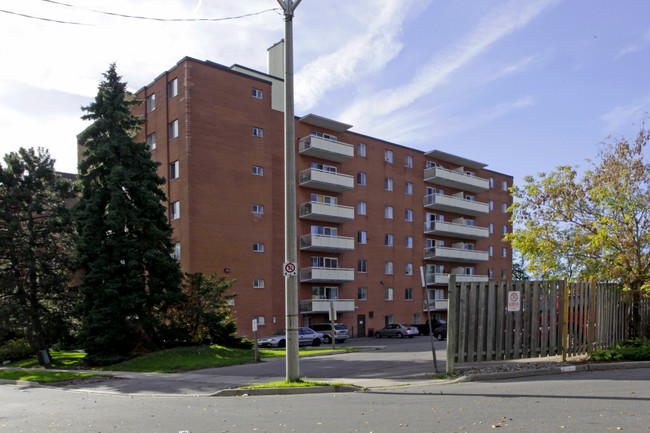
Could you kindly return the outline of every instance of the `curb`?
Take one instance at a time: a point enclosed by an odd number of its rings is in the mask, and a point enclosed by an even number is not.
[[[463,382],[486,381],[507,379],[524,377],[552,375],[577,372],[596,371],[615,370],[641,368],[650,368],[650,361],[638,361],[636,362],[604,363],[576,365],[569,365],[558,367],[553,367],[545,369],[541,369],[517,371],[488,373],[483,374],[467,375],[457,379],[453,382]]]
[[[249,396],[287,395],[291,395],[313,393],[351,392],[364,392],[365,388],[353,385],[332,385],[330,386],[293,387],[281,388],[269,388],[247,389],[229,389],[221,390],[209,395],[215,397]]]

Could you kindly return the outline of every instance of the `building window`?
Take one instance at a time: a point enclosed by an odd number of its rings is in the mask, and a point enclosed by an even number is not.
[[[179,161],[177,160],[169,164],[169,176],[170,180],[173,180],[179,178],[180,173],[179,172]]]
[[[180,218],[180,201],[176,201],[171,203],[170,208],[170,218],[172,221]]]
[[[358,201],[357,204],[357,214],[362,215],[366,215],[367,213],[367,203],[364,201]]]
[[[155,133],[151,133],[146,137],[146,141],[148,146],[150,150],[152,150],[156,149],[156,135]]]
[[[410,182],[405,182],[405,194],[410,195],[414,194],[413,193],[413,184]]]
[[[393,152],[390,150],[385,150],[384,153],[384,161],[389,163],[393,163]]]
[[[385,178],[385,190],[389,191],[393,191],[393,179],[391,178]]]
[[[155,94],[151,94],[153,95],[149,95],[146,99],[146,112],[149,113],[155,110],[156,106],[156,101]]]
[[[412,222],[413,220],[413,210],[409,209],[405,209],[405,221],[408,222]]]
[[[252,97],[259,99],[263,99],[263,92],[261,89],[253,88],[252,89]]]
[[[507,213],[508,206],[507,203],[502,203],[502,213]]]
[[[358,230],[357,240],[359,244],[367,244],[367,232],[365,231],[360,230],[359,232]]]
[[[310,132],[310,136],[311,135],[323,138],[329,140],[333,141],[337,141],[337,137],[333,135],[325,133],[319,131],[311,130]]]
[[[405,239],[405,248],[413,248],[413,237],[411,236],[406,236]]]
[[[413,166],[413,157],[410,155],[405,155],[405,164],[404,164],[406,168],[412,168]]]
[[[413,289],[411,288],[405,288],[405,300],[413,300]]]
[[[507,270],[503,269],[501,271],[501,279],[505,280],[507,277]]]
[[[394,207],[386,205],[388,206],[385,206],[385,218],[388,219],[393,219],[393,208]]]
[[[493,246],[490,245],[488,248],[488,252],[490,257],[494,256],[493,255],[493,248],[494,250]]]
[[[491,211],[494,210],[494,202],[493,200],[489,200],[488,202],[489,206],[489,210]]]
[[[357,299],[360,301],[364,300],[363,301],[367,300],[367,287],[359,287],[358,290],[358,292]]]
[[[178,82],[176,78],[172,80],[167,84],[168,99],[171,99],[178,95]]]
[[[359,259],[358,261],[357,272],[362,273],[367,273],[367,260],[365,259]]]
[[[253,243],[253,251],[256,252],[264,252],[264,244],[262,243]]]
[[[252,127],[252,135],[258,137],[263,137],[263,129],[258,127]]]
[[[502,235],[506,235],[507,233],[507,227],[506,225],[502,225],[502,229],[501,233]]]
[[[264,288],[265,286],[265,280],[263,279],[254,279],[253,282],[253,288]]]
[[[357,172],[357,184],[363,186],[367,185],[366,184],[366,173],[364,172]]]
[[[489,179],[489,188],[493,188],[494,186],[494,179],[495,178],[491,177]]]
[[[265,317],[263,316],[256,316],[255,319],[257,323],[258,326],[264,326],[265,324]]]
[[[385,300],[388,301],[393,301],[393,288],[385,288]]]
[[[501,256],[503,257],[507,257],[507,249],[506,247],[502,247],[502,252]]]
[[[394,319],[393,315],[386,315],[385,318],[385,326],[387,326],[393,324],[394,320]]]
[[[413,313],[413,324],[421,324],[421,315],[419,313],[415,313],[414,315]]]
[[[258,176],[263,176],[263,167],[253,165],[252,168],[252,174]]]
[[[173,259],[180,260],[181,258],[181,244],[180,242],[176,242],[174,245],[174,250],[172,254],[171,255]]]
[[[405,275],[413,275],[413,265],[414,264],[406,262],[408,263],[405,263]]]
[[[393,247],[393,235],[391,234],[385,234],[385,246]]]
[[[385,264],[385,274],[388,275],[392,275],[393,273],[393,262],[391,261],[386,261]]]
[[[168,124],[168,132],[169,140],[171,140],[177,138],[179,134],[178,119],[174,120]]]
[[[508,185],[507,181],[502,181],[502,189],[503,191],[507,191],[508,189]]]
[[[263,214],[264,212],[264,206],[259,204],[253,204],[252,207],[252,212],[258,214]]]
[[[488,270],[488,278],[491,279],[493,278],[493,270],[494,269],[490,268]]]
[[[312,299],[338,299],[338,287],[312,286]]]
[[[358,142],[357,145],[356,150],[357,148],[357,155],[362,157],[366,157],[366,144],[361,142]]]
[[[492,234],[494,233],[494,225],[493,223],[489,223],[488,227],[489,229],[489,233]]]

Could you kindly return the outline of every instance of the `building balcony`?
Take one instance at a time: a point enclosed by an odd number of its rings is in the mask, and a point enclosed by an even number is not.
[[[354,280],[354,269],[350,268],[340,268],[318,267],[308,267],[300,269],[300,283],[340,283],[349,282]]]
[[[435,194],[425,195],[423,199],[423,204],[425,208],[435,210],[450,212],[464,215],[477,216],[487,214],[489,211],[489,205],[486,203],[478,202],[457,196],[451,196],[437,193]]]
[[[338,313],[351,312],[355,311],[355,301],[352,299],[309,299],[309,300],[300,300],[300,314],[328,314],[330,311],[330,304],[334,303],[334,310]]]
[[[489,181],[486,179],[467,174],[463,167],[452,170],[440,167],[429,167],[424,170],[424,181],[429,183],[457,189],[469,192],[481,192],[489,190]]]
[[[324,159],[337,162],[342,162],[354,157],[354,146],[350,144],[311,135],[301,138],[299,141],[299,153],[303,155]]]
[[[323,190],[337,192],[342,192],[348,190],[353,189],[354,185],[354,177],[349,175],[326,171],[314,168],[308,168],[299,173],[299,186]]]
[[[426,301],[428,300],[423,301],[423,311],[447,311],[448,309],[448,299],[435,299],[437,300]]]
[[[434,221],[428,221],[424,223],[424,234],[465,239],[471,239],[473,240],[485,238],[489,237],[489,230],[485,227],[471,226],[466,224],[454,222]]]
[[[436,246],[434,247],[428,247],[424,249],[424,260],[434,260],[446,262],[453,262],[470,263],[485,262],[489,260],[489,256],[487,251],[469,250],[469,249],[445,247]]]
[[[308,234],[300,237],[300,250],[307,251],[316,251],[340,253],[354,250],[355,243],[355,239],[351,237],[333,236],[317,234]]]
[[[427,286],[444,286],[448,285],[449,279],[450,274],[446,273],[425,273],[425,282]],[[478,275],[456,274],[456,282],[488,282],[489,280],[488,275]]]
[[[308,202],[300,205],[300,218],[303,219],[328,222],[339,223],[354,220],[354,208],[349,206],[336,205],[319,202]]]

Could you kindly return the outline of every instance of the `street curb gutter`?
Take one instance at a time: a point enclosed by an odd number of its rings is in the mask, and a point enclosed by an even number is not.
[[[276,388],[237,389],[229,389],[221,390],[209,395],[215,397],[248,396],[288,395],[292,395],[310,393],[322,393],[345,392],[363,392],[365,388],[352,385],[332,385],[330,386],[296,387]]]
[[[636,362],[606,363],[601,363],[578,365],[570,365],[559,367],[554,367],[546,369],[540,369],[519,371],[501,372],[478,374],[463,376],[454,382],[465,382],[484,381],[497,380],[535,376],[540,376],[589,371],[598,371],[624,369],[645,368],[650,368],[650,361],[638,361]]]

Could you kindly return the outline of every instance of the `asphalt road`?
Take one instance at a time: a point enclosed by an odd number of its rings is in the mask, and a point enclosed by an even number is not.
[[[135,396],[131,395],[87,393],[48,388],[33,388],[17,385],[0,385],[0,432],[192,432],[400,432],[490,432],[499,431],[595,433],[616,431],[650,432],[649,404],[650,400],[650,368],[576,373],[496,382],[417,385],[381,392],[242,397]]]

